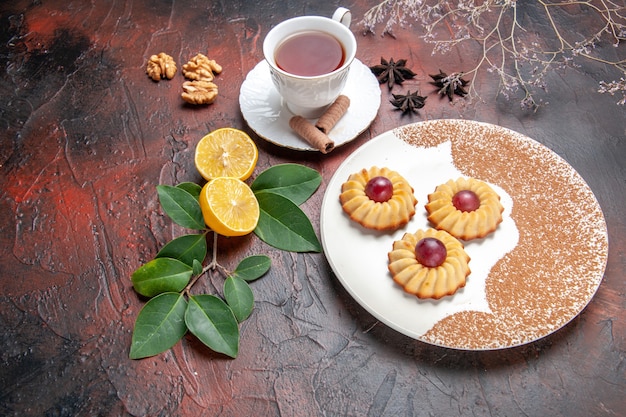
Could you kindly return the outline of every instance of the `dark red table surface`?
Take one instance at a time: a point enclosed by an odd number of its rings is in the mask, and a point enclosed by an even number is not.
[[[175,1],[95,2],[45,1],[3,2],[0,8],[0,356],[0,415],[13,416],[515,416],[617,416],[626,411],[626,307],[624,271],[626,267],[626,110],[615,104],[618,97],[597,93],[599,80],[619,79],[619,70],[597,63],[581,63],[580,68],[549,74],[548,104],[535,113],[522,110],[517,100],[496,96],[497,80],[485,72],[475,82],[484,101],[470,105],[430,97],[420,114],[402,116],[388,104],[389,92],[383,87],[381,109],[371,126],[357,139],[327,155],[282,149],[256,136],[243,120],[237,97],[246,74],[262,59],[261,43],[269,28],[288,17],[307,14],[330,15],[338,4],[326,2],[239,0],[225,2]],[[272,249],[253,236],[219,240],[219,262],[232,268],[244,255],[265,253],[273,259],[270,274],[253,284],[257,306],[243,326],[239,358],[233,360],[211,352],[193,338],[186,338],[170,351],[142,361],[128,359],[133,323],[143,303],[132,289],[129,275],[181,230],[172,226],[159,207],[155,185],[200,180],[192,162],[196,142],[206,133],[220,127],[237,127],[250,133],[260,150],[257,172],[281,162],[297,162],[319,170],[324,180],[318,192],[303,207],[318,231],[320,208],[327,181],[345,158],[375,136],[403,124],[433,119],[459,117],[497,124],[533,137],[567,160],[589,184],[605,213],[610,243],[607,269],[598,293],[582,314],[556,333],[525,346],[497,351],[467,352],[436,347],[409,338],[380,323],[351,298],[333,274],[323,254],[296,254]],[[359,49],[356,57],[371,66],[382,57],[406,58],[418,76],[404,87],[429,92],[428,73],[475,64],[479,56],[470,50],[454,50],[444,56],[431,56],[429,47],[419,40],[419,27],[396,30],[396,38],[365,34],[353,23]],[[222,64],[219,99],[211,106],[189,107],[180,100],[180,78],[155,84],[144,73],[149,55],[163,51],[170,53],[181,64],[200,51]],[[359,0],[341,4],[352,9],[356,23],[375,2]],[[606,53],[624,56],[623,45]]]

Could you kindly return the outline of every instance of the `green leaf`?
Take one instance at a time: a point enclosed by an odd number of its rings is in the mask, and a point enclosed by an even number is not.
[[[194,258],[192,267],[193,271],[193,275],[196,276],[202,273],[203,267],[202,263],[199,261],[195,259]]]
[[[314,231],[310,221],[306,215],[295,203],[281,195],[268,192],[262,192],[257,194],[257,198],[260,208],[260,216],[258,224],[254,231],[257,236],[270,245],[282,250],[297,252],[321,252],[321,245]]]
[[[317,189],[321,183],[321,175],[315,170],[299,164],[281,164],[269,168],[258,175],[250,187],[255,193],[264,191],[279,194],[291,200],[297,205],[299,205],[306,201]]]
[[[252,291],[247,282],[239,278],[231,276],[225,280],[224,287],[224,296],[227,302],[236,318],[240,323],[247,319],[253,310],[254,304],[254,299]]]
[[[184,190],[190,194],[195,198],[198,199],[202,188],[200,185],[192,182],[183,182],[176,185],[176,187]]]
[[[176,259],[190,266],[193,266],[193,261],[197,260],[201,262],[205,259],[207,252],[206,234],[191,234],[178,237],[168,243],[160,250],[156,256],[158,258],[171,258]]]
[[[181,339],[187,331],[187,327],[185,323],[185,314],[187,307],[187,302],[181,294],[170,292],[159,295],[149,300],[141,310],[136,320],[131,342],[130,359],[138,359],[156,355],[169,349]]]
[[[214,351],[225,354],[233,358],[237,358],[239,341],[239,330],[237,321],[230,307],[221,299],[215,296],[204,294],[190,297],[185,317],[186,324],[191,333],[193,334],[207,346]]]
[[[176,223],[184,227],[195,230],[204,230],[206,227],[198,200],[188,192],[180,188],[167,185],[158,185],[157,190],[160,203],[167,215]]]
[[[243,259],[238,265],[232,275],[232,276],[248,281],[253,281],[263,276],[271,267],[271,259],[265,255],[254,255]]]
[[[139,267],[133,274],[131,278],[134,288],[139,294],[150,297],[166,292],[181,292],[189,282],[192,274],[192,268],[179,260],[168,258],[157,258]]]

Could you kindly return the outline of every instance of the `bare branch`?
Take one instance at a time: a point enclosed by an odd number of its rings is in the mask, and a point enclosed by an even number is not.
[[[384,25],[382,34],[393,34],[392,29],[397,26],[405,27],[413,23],[421,25],[423,40],[433,46],[433,54],[440,54],[466,43],[481,45],[482,55],[474,68],[463,72],[474,80],[478,72],[483,70],[497,75],[500,83],[498,93],[508,98],[520,89],[524,95],[520,103],[524,107],[536,110],[541,103],[536,97],[537,91],[546,89],[545,77],[551,70],[576,66],[580,60],[588,60],[616,68],[624,75],[620,80],[601,81],[598,92],[624,95],[617,103],[623,106],[626,102],[626,59],[620,58],[612,60],[600,55],[597,46],[607,44],[618,48],[626,39],[626,5],[612,0],[539,0],[532,4],[524,3],[524,7],[537,7],[537,17],[551,29],[542,39],[534,37],[523,25],[518,16],[518,0],[384,0],[366,12],[361,23],[372,34],[377,26]],[[589,20],[596,24],[582,29],[576,26],[576,16],[583,13],[592,15]],[[468,91],[468,98],[480,98],[472,81]]]

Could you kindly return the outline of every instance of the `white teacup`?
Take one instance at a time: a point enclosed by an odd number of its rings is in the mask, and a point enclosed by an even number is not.
[[[332,19],[319,16],[304,16],[292,18],[282,22],[270,30],[263,43],[263,51],[265,58],[269,65],[273,83],[289,109],[292,113],[308,118],[315,118],[320,116],[325,110],[341,93],[345,85],[350,67],[356,53],[357,47],[355,36],[349,29],[351,17],[350,12],[344,8],[339,8],[333,15]],[[322,75],[306,76],[292,74],[281,69],[276,62],[276,50],[286,38],[296,34],[310,31],[319,31],[332,35],[342,45],[344,53],[343,62],[340,67]]]

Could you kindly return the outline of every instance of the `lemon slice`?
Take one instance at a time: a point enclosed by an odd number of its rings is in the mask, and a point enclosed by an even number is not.
[[[205,222],[210,229],[219,234],[226,236],[239,236],[247,234],[253,231],[258,223],[260,212],[259,205],[255,195],[249,186],[238,178],[222,177],[213,179],[203,186],[200,194],[199,201]]]
[[[196,148],[195,155],[195,165],[198,171],[204,179],[209,180],[219,177],[231,177],[239,179],[243,181],[250,177],[254,170],[258,159],[258,150],[253,140],[244,132],[240,130],[232,128],[220,128],[208,134],[201,139]]]

